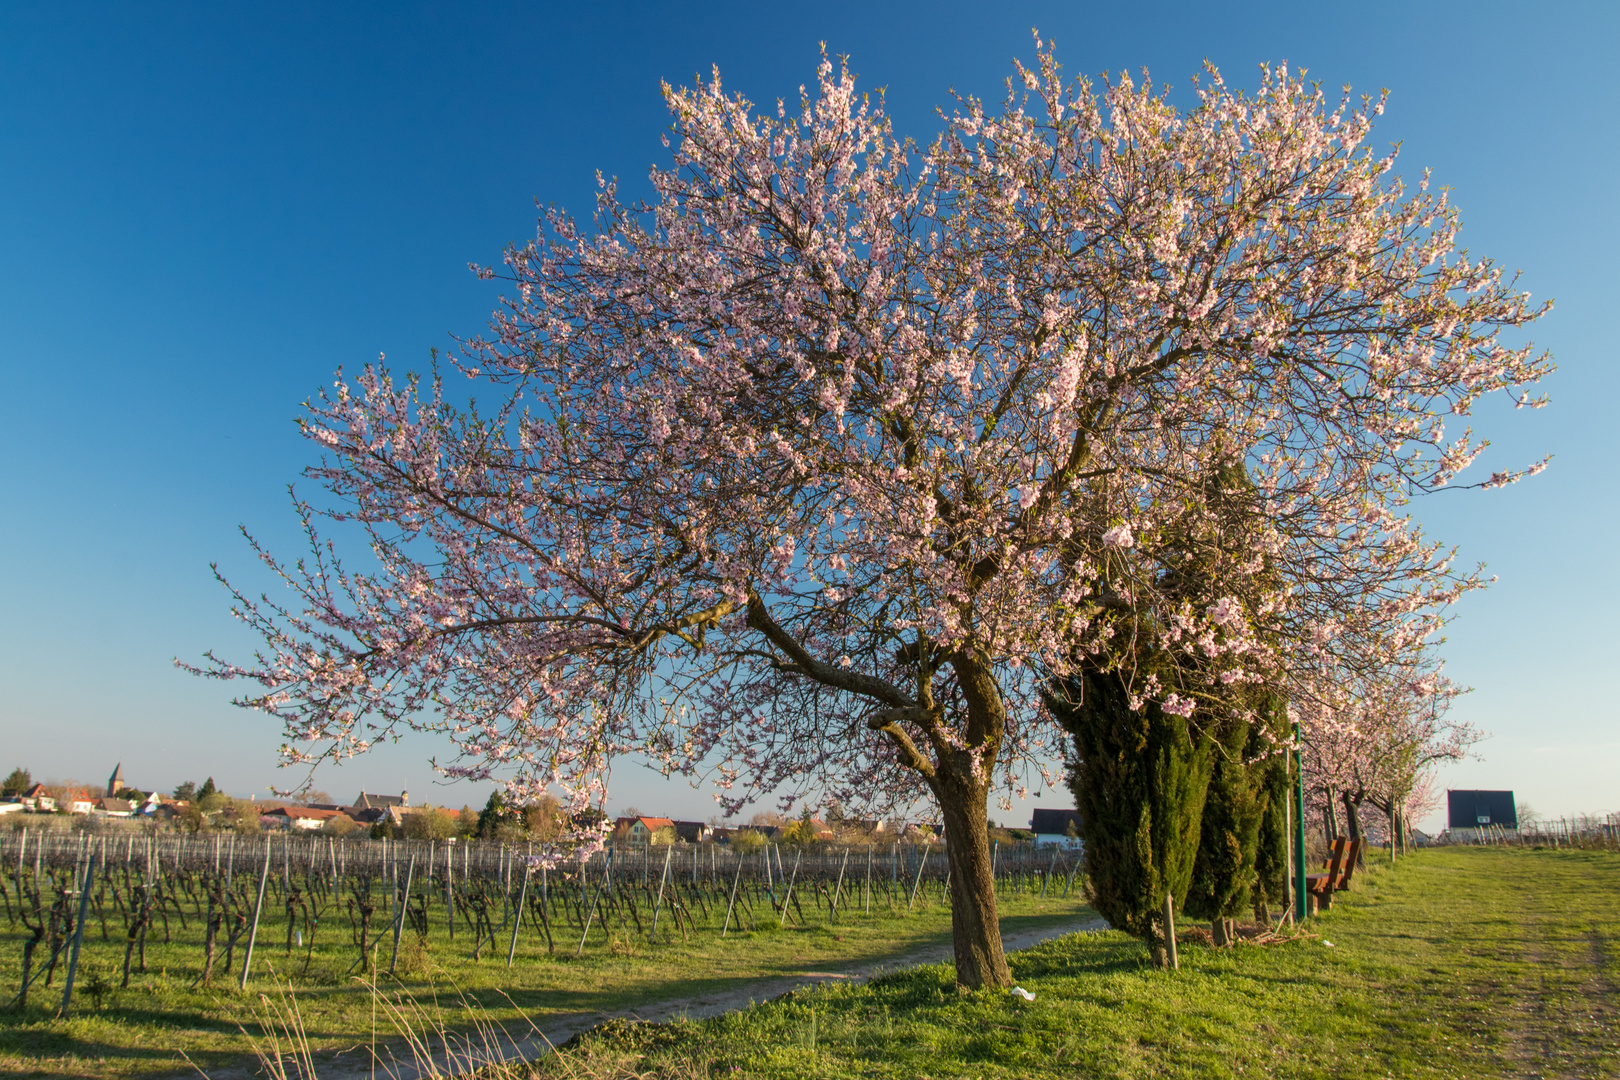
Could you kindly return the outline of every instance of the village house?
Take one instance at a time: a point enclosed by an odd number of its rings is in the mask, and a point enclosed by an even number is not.
[[[408,790],[401,792],[398,796],[371,794],[362,790],[354,801],[351,808],[355,812],[370,810],[386,810],[390,808],[409,808]]]
[[[675,829],[676,824],[672,819],[661,817],[640,816],[638,817],[621,817],[615,820],[614,836],[623,836],[630,844],[648,844],[653,843],[660,829]]]
[[[95,802],[89,811],[90,815],[99,817],[120,818],[129,818],[135,815],[135,804],[128,800],[108,797],[104,797],[93,801]]]
[[[1447,789],[1448,839],[1454,842],[1473,842],[1506,832],[1515,834],[1518,829],[1517,813],[1514,792],[1498,790],[1465,790]]]
[[[1079,822],[1078,811],[1073,809],[1035,809],[1032,813],[1030,829],[1035,835],[1036,848],[1052,845],[1064,849],[1076,849],[1082,845],[1078,838]]]
[[[36,783],[22,794],[19,800],[27,809],[38,812],[53,812],[57,810],[57,803],[43,783]]]
[[[315,831],[321,829],[327,821],[335,818],[348,817],[343,811],[334,809],[319,809],[290,806],[285,806],[262,812],[260,816],[261,826],[284,831]]]

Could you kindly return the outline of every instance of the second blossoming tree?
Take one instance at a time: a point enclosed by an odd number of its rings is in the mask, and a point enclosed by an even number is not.
[[[1331,102],[1287,69],[1266,70],[1251,97],[1206,74],[1185,113],[1151,84],[1065,82],[1045,49],[996,114],[964,99],[927,150],[897,140],[880,108],[829,62],[797,102],[760,110],[713,82],[668,90],[673,161],[652,174],[651,203],[629,206],[605,183],[590,229],[557,212],[504,263],[511,295],[489,334],[456,357],[484,402],[469,408],[440,384],[371,367],[312,402],[303,426],[326,455],[308,474],[327,490],[325,504],[300,503],[313,551],[295,565],[264,555],[290,587],[289,600],[238,595],[237,611],[265,640],[254,664],[211,661],[209,673],[258,683],[240,702],[284,721],[289,761],[354,753],[403,726],[445,733],[459,753],[447,771],[596,800],[612,759],[630,751],[714,782],[728,808],[765,795],[836,797],[850,805],[932,798],[946,822],[958,981],[970,986],[1007,984],[991,877],[986,801],[1059,755],[1038,685],[1145,643],[1198,671],[1184,684],[1164,665],[1133,692],[1185,716],[1211,694],[1274,674],[1286,653],[1355,638],[1397,651],[1423,634],[1422,613],[1471,583],[1388,509],[1465,468],[1479,444],[1444,433],[1442,419],[1540,378],[1547,362],[1495,336],[1537,314],[1494,267],[1455,250],[1456,220],[1443,195],[1406,189],[1365,141],[1381,102]],[[1239,465],[1262,519],[1200,562],[1204,595],[1168,585],[1159,533],[1221,528],[1209,478]],[[359,525],[370,541],[362,567],[342,564],[325,536]]]

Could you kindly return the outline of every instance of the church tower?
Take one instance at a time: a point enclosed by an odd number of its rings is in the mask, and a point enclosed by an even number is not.
[[[106,797],[111,798],[116,797],[117,792],[123,789],[126,785],[123,778],[121,761],[115,768],[109,779]]]

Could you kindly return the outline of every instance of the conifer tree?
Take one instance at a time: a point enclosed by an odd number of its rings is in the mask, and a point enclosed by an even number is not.
[[[1278,751],[1287,732],[1286,701],[1279,692],[1260,691],[1252,722],[1232,723],[1217,743],[1202,816],[1199,849],[1186,906],[1187,914],[1211,920],[1217,945],[1230,939],[1230,920],[1251,904],[1258,909],[1280,889],[1286,894],[1286,820],[1274,821],[1270,830],[1265,829],[1275,799],[1277,811],[1286,814],[1286,760]],[[1257,886],[1263,841],[1267,845],[1265,853],[1266,882]]]
[[[1211,741],[1182,717],[1148,702],[1133,710],[1130,690],[1118,673],[1093,671],[1070,678],[1061,694],[1048,694],[1048,707],[1072,739],[1069,780],[1078,811],[1091,904],[1112,926],[1147,941],[1159,965],[1166,963],[1157,925],[1166,892],[1173,896],[1178,910],[1185,901],[1199,843],[1200,818],[1213,758]]]

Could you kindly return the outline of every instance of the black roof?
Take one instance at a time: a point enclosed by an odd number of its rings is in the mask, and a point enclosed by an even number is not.
[[[1066,834],[1071,821],[1079,829],[1079,818],[1078,811],[1074,809],[1034,809],[1032,813],[1030,831],[1042,834]]]
[[[1491,825],[1513,828],[1517,827],[1516,809],[1513,791],[1449,790],[1448,795],[1448,828],[1475,828]]]

